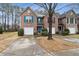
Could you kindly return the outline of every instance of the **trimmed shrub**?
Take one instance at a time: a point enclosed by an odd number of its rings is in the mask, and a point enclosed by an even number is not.
[[[34,35],[38,35],[38,32],[34,32]]]
[[[79,34],[79,32],[76,32],[76,34]]]
[[[65,29],[62,34],[63,36],[68,35],[69,35],[70,32],[69,29]]]
[[[24,34],[24,30],[23,29],[19,29],[18,32],[18,36],[23,36]]]
[[[2,26],[0,26],[0,34],[4,33],[3,32]]]
[[[59,34],[59,32],[56,32],[56,34]]]
[[[43,28],[42,30],[42,34],[43,36],[47,36],[48,34],[48,33],[47,29]]]

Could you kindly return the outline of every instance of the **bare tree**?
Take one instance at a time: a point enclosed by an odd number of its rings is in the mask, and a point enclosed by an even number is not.
[[[47,11],[49,17],[48,18],[49,30],[48,37],[49,41],[51,39],[53,39],[52,36],[52,17],[55,12],[55,9],[57,5],[57,3],[34,3],[37,5],[43,8]]]

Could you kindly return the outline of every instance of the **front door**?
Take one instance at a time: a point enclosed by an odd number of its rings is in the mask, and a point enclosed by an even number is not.
[[[42,31],[42,26],[37,26],[37,29],[40,34]]]
[[[59,33],[60,35],[63,31],[63,25],[59,25],[58,28]]]

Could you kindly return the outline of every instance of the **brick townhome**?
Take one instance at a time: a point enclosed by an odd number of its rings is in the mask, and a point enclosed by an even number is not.
[[[36,32],[41,32],[41,31],[43,27],[48,29],[48,16],[46,15],[40,15],[42,16],[39,15],[35,12],[29,7],[27,8],[26,9],[26,10],[21,13],[21,28],[25,29],[24,30],[24,34],[27,35],[33,35],[35,31]],[[79,26],[78,27],[79,23],[78,17],[79,18],[77,14],[72,10],[71,10],[66,13],[61,15],[57,13],[54,14],[52,18],[53,22],[52,23],[52,34],[56,34],[54,33],[59,32],[61,33],[65,28],[68,28],[70,30],[70,34],[76,34],[74,33],[78,32]]]

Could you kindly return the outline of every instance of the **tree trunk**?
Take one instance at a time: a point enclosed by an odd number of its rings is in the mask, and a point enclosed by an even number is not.
[[[3,15],[3,10],[2,13],[2,25],[4,31],[4,26]]]
[[[49,27],[48,39],[49,40],[53,39],[52,36],[52,15],[49,15],[48,21]]]
[[[9,32],[9,14],[7,14],[7,28]]]
[[[5,25],[4,26],[6,32],[6,13],[5,15]]]
[[[16,25],[17,13],[15,11],[15,32],[17,30]]]
[[[13,10],[12,13],[12,31],[13,29],[13,18],[14,14],[13,16]]]
[[[15,32],[16,30],[16,17],[15,19]]]

